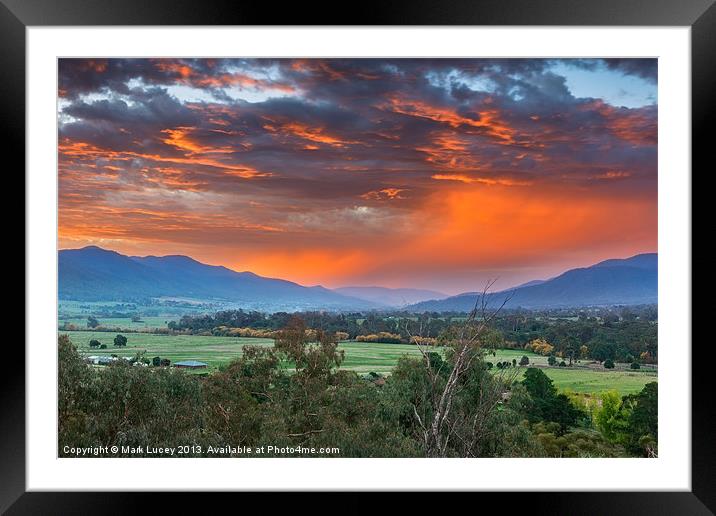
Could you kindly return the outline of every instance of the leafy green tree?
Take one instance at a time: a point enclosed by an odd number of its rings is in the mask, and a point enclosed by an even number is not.
[[[639,370],[641,366],[640,365],[638,362],[632,362],[630,366],[631,369],[635,370]]]
[[[127,339],[124,335],[118,334],[114,339],[114,346],[121,347],[123,347],[127,345]]]
[[[610,359],[608,359],[604,361],[604,368],[609,369],[613,369],[615,366],[614,362]]]
[[[550,422],[540,422],[533,425],[532,429],[544,451],[543,456],[550,457],[590,458],[603,457],[624,457],[628,456],[624,448],[607,440],[598,432],[591,429],[577,428],[561,434],[559,424]]]
[[[530,368],[525,371],[523,383],[532,400],[528,414],[528,419],[532,422],[543,420],[558,423],[563,433],[569,426],[573,426],[587,416],[581,410],[572,405],[568,397],[563,394],[558,394],[551,379],[539,368]]]
[[[95,339],[93,339],[89,341],[89,346],[92,348],[98,348],[101,346],[101,342]]]
[[[579,354],[580,346],[580,342],[576,337],[572,336],[568,336],[563,343],[564,347],[565,353],[569,358],[569,366],[572,366],[574,358]]]
[[[100,324],[98,320],[95,316],[90,315],[87,320],[87,327],[90,328],[95,328],[99,326]]]
[[[548,364],[548,365],[553,366],[557,363],[556,359],[554,355],[549,355],[547,360]]]
[[[617,443],[625,443],[628,426],[629,413],[623,405],[622,400],[618,392],[612,390],[602,393],[600,397],[601,401],[601,406],[596,409],[594,415],[594,419],[596,426],[600,431],[609,441]]]
[[[631,407],[631,412],[629,416],[628,448],[635,452],[639,452],[647,456],[657,456],[658,426],[658,384],[650,381],[637,395],[629,395],[624,397],[624,404]]]
[[[523,355],[519,363],[520,366],[527,366],[529,363],[529,358],[525,355]]]

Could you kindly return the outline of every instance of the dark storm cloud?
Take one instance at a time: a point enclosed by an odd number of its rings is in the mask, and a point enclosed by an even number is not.
[[[625,75],[629,75],[641,78],[651,83],[656,84],[658,76],[658,60],[654,58],[606,58],[604,59],[585,59],[563,60],[575,66],[590,70],[595,70],[602,66],[609,70],[616,71]]]

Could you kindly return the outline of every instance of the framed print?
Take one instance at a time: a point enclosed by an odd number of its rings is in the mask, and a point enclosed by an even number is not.
[[[692,220],[692,171],[706,155],[705,128],[712,120],[714,13],[712,2],[591,4],[525,3],[383,6],[372,17],[359,13],[345,26],[247,4],[240,9],[218,1],[204,6],[97,3],[6,1],[2,7],[5,133],[13,149],[26,148],[26,345],[3,377],[3,506],[11,513],[96,510],[135,491],[481,491],[531,491],[527,506],[561,511],[710,513],[714,506],[707,348],[693,336],[692,319],[704,307],[692,299]]]

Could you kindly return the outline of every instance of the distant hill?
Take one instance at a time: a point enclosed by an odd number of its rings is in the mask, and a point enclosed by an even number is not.
[[[610,259],[585,268],[572,269],[552,279],[535,283],[531,282],[518,287],[500,292],[489,294],[487,300],[490,306],[498,306],[509,296],[513,296],[508,300],[507,308],[547,308],[593,306],[649,304],[657,302],[658,259],[656,252],[638,255],[625,259]],[[417,312],[430,311],[444,312],[449,311],[470,311],[474,306],[479,293],[472,292],[437,300],[426,301],[410,305],[407,309]]]
[[[536,285],[543,283],[548,280],[532,280],[514,287],[513,286],[513,290],[519,288],[521,288]]]
[[[250,272],[237,272],[221,266],[206,265],[186,256],[162,256],[132,257],[94,246],[79,249],[59,251],[59,298],[83,301],[103,301],[166,297],[181,297],[199,299],[228,301],[248,308],[269,311],[374,309],[382,306],[365,300],[347,296],[320,286],[306,287],[290,281],[259,276]]]
[[[449,296],[439,292],[428,290],[405,288],[394,288],[374,287],[343,287],[333,289],[334,291],[344,295],[377,303],[391,307],[400,307],[428,300],[443,299]]]

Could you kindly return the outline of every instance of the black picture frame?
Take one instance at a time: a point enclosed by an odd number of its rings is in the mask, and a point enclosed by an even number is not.
[[[0,0],[0,104],[2,108],[2,142],[24,168],[25,118],[25,30],[28,26],[95,25],[204,25],[412,25],[687,26],[691,27],[692,61],[692,172],[692,218],[694,225],[712,229],[710,213],[696,211],[696,197],[709,194],[706,188],[693,189],[694,169],[704,176],[713,166],[707,129],[714,125],[714,96],[716,89],[716,8],[713,0],[503,0],[432,2],[424,0],[381,2],[364,0],[357,4],[329,5],[298,3],[272,4],[266,2],[233,0],[152,0]],[[511,509],[527,506],[533,514],[711,514],[716,510],[716,448],[713,437],[715,414],[710,378],[712,366],[707,359],[692,362],[692,492],[591,493],[485,493],[480,496],[504,503],[506,495]],[[149,493],[25,493],[25,367],[5,368],[0,377],[0,511],[15,514],[125,513],[147,505]],[[705,243],[692,239],[692,275],[699,278],[691,295],[711,291],[714,267],[705,261]],[[165,512],[178,507],[183,514],[195,506],[205,508],[206,501],[195,495],[164,493],[159,500]],[[704,320],[715,307],[712,300],[701,305],[692,299],[692,321]],[[25,356],[20,345],[4,346],[5,360],[15,364],[25,364]],[[692,356],[698,357],[710,343],[693,337]]]

